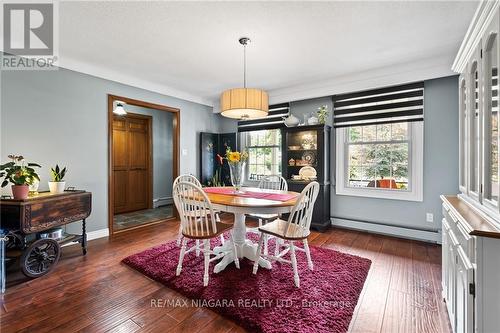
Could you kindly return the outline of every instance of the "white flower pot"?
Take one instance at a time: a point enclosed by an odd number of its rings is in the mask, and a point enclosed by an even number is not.
[[[63,193],[65,188],[65,181],[59,182],[53,182],[49,181],[48,183],[49,187],[51,193]]]

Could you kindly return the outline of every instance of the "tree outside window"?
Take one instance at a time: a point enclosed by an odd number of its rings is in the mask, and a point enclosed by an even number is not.
[[[245,137],[244,139],[245,147],[249,154],[247,178],[250,180],[259,180],[266,175],[281,174],[281,129],[272,129],[270,130],[265,130],[246,132],[244,133]]]
[[[348,187],[355,187],[378,188],[394,190],[408,190],[410,186],[409,181],[409,149],[410,145],[409,138],[409,127],[407,122],[400,123],[348,127],[348,162]]]

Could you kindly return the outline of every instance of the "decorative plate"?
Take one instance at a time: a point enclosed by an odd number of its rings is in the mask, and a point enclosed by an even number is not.
[[[302,156],[302,160],[308,161],[307,162],[308,165],[312,165],[315,164],[316,160],[316,156],[314,152],[308,151],[309,152],[305,152]]]
[[[303,179],[307,179],[316,178],[317,174],[316,169],[310,166],[304,166],[306,167],[302,167],[299,171],[299,174]]]

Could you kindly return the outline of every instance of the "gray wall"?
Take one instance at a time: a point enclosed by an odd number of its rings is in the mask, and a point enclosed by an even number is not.
[[[308,119],[313,111],[314,115],[318,110],[318,108],[324,105],[328,106],[329,114],[329,118],[327,124],[332,124],[332,117],[333,111],[332,113],[333,103],[331,97],[321,97],[317,98],[299,101],[291,102],[290,105],[290,113],[297,117],[302,122],[304,122],[304,114]]]
[[[452,76],[443,78],[425,81],[425,94],[424,153],[424,202],[417,202],[335,195],[335,188],[332,184],[331,216],[341,218],[414,228],[425,230],[440,230],[440,224],[441,208],[439,196],[444,193],[449,194],[458,194],[458,76]],[[323,104],[328,104],[331,111],[331,98],[319,98],[291,103],[291,113],[300,118]],[[434,223],[426,222],[426,212],[434,214]],[[332,182],[335,178],[335,172],[334,153],[332,153]],[[332,142],[334,143],[334,133],[332,134]],[[331,151],[334,152],[334,144]]]
[[[458,193],[458,76],[452,76],[425,81],[425,96],[424,151],[424,202],[417,202],[335,195],[335,134],[332,130],[331,178],[332,182],[331,197],[331,216],[339,218],[427,230],[440,230],[440,224],[441,208],[439,196],[444,193],[449,194]],[[330,96],[306,100],[291,102],[290,112],[303,121],[303,116],[316,111],[321,105],[328,105],[330,112],[330,119],[328,123],[332,124],[332,111],[333,104]],[[237,131],[235,121],[224,121],[224,132]],[[426,222],[426,212],[434,214],[434,223]]]
[[[190,173],[198,175],[199,163],[198,149],[199,143],[199,131],[218,132],[220,128],[220,116],[213,114],[213,108],[111,81],[63,69],[52,71],[1,71],[1,130],[0,161],[6,161],[6,156],[11,153],[23,154],[28,160],[39,162],[43,167],[41,171],[41,189],[47,189],[48,173],[49,167],[57,163],[68,166],[67,185],[87,190],[93,192],[93,210],[88,222],[89,231],[107,228],[108,192],[107,94],[113,94],[179,108],[181,121],[180,126],[181,133],[180,148],[188,150],[186,156],[180,155],[180,173]],[[75,231],[78,226],[71,226],[69,231]]]
[[[165,111],[130,105],[126,105],[127,112],[152,116],[152,132],[153,164],[153,200],[159,199],[172,198],[173,172],[173,114]]]
[[[235,120],[230,118],[222,117],[221,115],[220,128],[220,133],[232,133],[237,132],[237,120]]]
[[[14,153],[23,154],[28,160],[39,162],[44,166],[41,171],[41,189],[47,189],[48,171],[50,166],[56,163],[68,166],[67,184],[93,191],[93,210],[89,223],[89,231],[107,228],[107,93],[181,108],[181,133],[180,148],[188,150],[186,156],[180,155],[180,172],[199,175],[199,132],[230,132],[236,129],[235,122],[212,113],[211,107],[190,102],[68,70],[61,69],[56,71],[1,71],[1,131],[0,160],[5,162],[7,154]],[[343,196],[336,196],[332,187],[332,216],[336,217],[432,230],[439,229],[440,204],[439,195],[443,193],[458,193],[458,80],[456,76],[425,81],[424,202],[411,202]],[[302,115],[314,111],[321,105],[331,103],[328,97],[291,103],[291,112],[302,119]],[[434,213],[434,223],[430,224],[424,221],[426,212]]]

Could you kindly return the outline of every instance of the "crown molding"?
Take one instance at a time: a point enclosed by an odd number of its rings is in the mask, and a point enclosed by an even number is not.
[[[340,76],[335,78],[308,84],[302,84],[284,88],[275,89],[268,91],[270,104],[282,103],[321,97],[337,94],[411,82],[432,79],[454,75],[450,68],[448,55],[414,62],[384,67],[367,71]],[[164,95],[213,107],[213,113],[220,113],[218,99],[198,96],[170,87],[145,80],[136,77],[110,70],[104,67],[92,65],[65,57],[61,57],[59,67],[135,87]]]
[[[500,0],[496,0],[494,1],[481,1],[475,13],[453,63],[452,70],[458,73],[462,73],[463,72],[468,61],[471,57],[487,28],[491,20],[500,6]]]
[[[326,80],[309,84],[305,84],[268,91],[270,98],[270,104],[282,103],[321,97],[337,94],[370,89],[386,86],[401,84],[450,76],[455,74],[450,68],[450,56],[443,55],[439,57],[435,57],[418,61],[396,65],[340,76],[333,79]]]
[[[62,68],[108,80],[146,90],[164,95],[175,98],[213,107],[214,105],[213,100],[192,94],[188,92],[180,90],[164,85],[159,84],[132,76],[127,74],[120,73],[101,66],[93,65],[79,61],[66,57],[60,57],[58,66]]]

